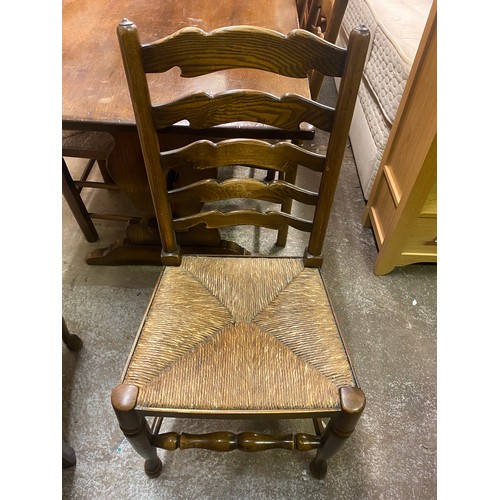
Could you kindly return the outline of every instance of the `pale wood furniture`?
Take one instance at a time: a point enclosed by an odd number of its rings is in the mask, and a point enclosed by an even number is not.
[[[255,25],[287,33],[299,26],[294,0],[219,0],[215,2],[207,0],[143,0],[139,2],[131,0],[63,0],[62,9],[62,129],[106,131],[114,135],[115,147],[108,159],[107,167],[112,179],[131,201],[141,215],[141,222],[133,221],[127,225],[122,238],[105,248],[94,250],[85,258],[89,264],[160,264],[158,258],[160,245],[157,228],[151,225],[155,215],[149,190],[132,107],[126,84],[115,33],[116,23],[125,16],[133,18],[140,30],[144,42],[153,40],[161,28],[161,33],[173,33],[183,27],[192,25],[207,30],[229,25]],[[188,79],[180,77],[178,71],[174,70],[152,79],[151,93],[154,100],[164,89],[167,94],[161,97],[172,100],[202,90],[212,94],[232,89],[251,88],[279,96],[289,93],[309,97],[308,78],[293,78],[288,76],[268,74],[253,70],[239,69]],[[221,246],[221,240],[216,231],[197,230],[196,234],[182,235],[184,245]],[[162,139],[167,147],[179,147],[193,139],[187,135],[193,131],[186,126],[170,127]],[[238,136],[245,127],[242,123],[218,129],[215,133],[221,138]],[[283,132],[290,139],[304,140],[314,137],[311,128]],[[249,132],[255,137],[281,138],[267,127],[256,126]]]
[[[207,33],[192,26],[152,43],[141,44],[136,25],[125,18],[117,29],[162,242],[161,261],[165,264],[133,346],[121,380],[112,392],[112,402],[120,427],[136,451],[145,459],[145,471],[151,478],[159,475],[162,467],[156,448],[169,450],[195,448],[223,451],[239,450],[253,452],[277,448],[303,451],[318,450],[310,468],[313,475],[321,479],[327,472],[327,460],[351,435],[364,407],[366,398],[358,383],[342,339],[319,269],[322,263],[322,249],[370,36],[364,26],[353,31],[347,49],[339,48],[304,30],[287,36],[271,30],[248,26],[223,28]],[[179,66],[187,78],[225,68],[250,67],[303,78],[313,66],[327,75],[342,78],[335,109],[299,96],[272,97],[255,89],[225,92],[212,96],[200,92],[173,101],[150,103],[147,74],[167,71],[172,65]],[[177,240],[177,234],[200,224],[213,228],[237,225],[254,225],[278,230],[287,225],[311,234],[303,257],[289,258],[185,255]],[[330,133],[326,157],[284,140],[276,144],[250,138],[231,139],[215,143],[205,138],[175,150],[163,150],[158,140],[158,131],[181,117],[188,120],[192,127],[210,127],[237,120],[250,120],[293,131],[304,121]],[[272,419],[312,417],[317,434],[274,436],[250,432],[216,432],[201,435],[161,431],[163,417]],[[269,182],[249,178],[207,179],[172,190],[165,181],[171,169],[217,169],[235,164],[279,171],[280,179]],[[297,165],[322,174],[317,194],[288,181]],[[312,222],[279,210],[268,210],[269,203],[281,205],[288,198],[316,207]],[[216,204],[202,212],[172,217],[172,205],[191,200]],[[262,210],[245,208],[245,199],[260,200]],[[233,204],[240,200],[243,206],[235,210],[224,204],[229,198]],[[322,417],[330,419],[324,427]]]
[[[420,262],[437,262],[437,51],[437,22],[436,3],[434,1],[411,72],[382,159],[363,217],[363,225],[373,228],[379,251],[374,268],[375,274],[382,275],[391,272],[395,267]]]

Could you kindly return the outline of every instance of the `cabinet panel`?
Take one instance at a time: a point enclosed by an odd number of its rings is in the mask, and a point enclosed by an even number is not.
[[[408,254],[437,256],[437,219],[429,217],[418,217],[415,222],[402,249],[402,254]]]
[[[437,215],[437,183],[434,184],[430,192],[422,209],[421,216],[436,217]]]
[[[390,228],[390,224],[396,213],[396,205],[393,201],[387,181],[384,177],[379,186],[371,209],[371,217],[377,244],[380,247],[384,242],[386,235]]]

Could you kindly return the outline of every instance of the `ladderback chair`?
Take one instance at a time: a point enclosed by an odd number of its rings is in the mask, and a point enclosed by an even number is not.
[[[336,46],[302,29],[284,35],[267,29],[245,26],[223,28],[207,33],[190,26],[153,43],[141,45],[136,25],[124,18],[117,31],[162,241],[161,259],[164,265],[120,381],[110,397],[120,426],[134,449],[145,459],[145,471],[150,478],[158,475],[163,467],[156,449],[201,448],[217,451],[239,450],[253,452],[275,448],[317,452],[310,466],[313,475],[321,479],[327,472],[327,461],[353,431],[365,405],[365,396],[357,380],[320,273],[323,244],[370,35],[364,26],[352,31],[347,49]],[[296,95],[275,96],[246,89],[211,95],[200,93],[172,102],[151,104],[146,74],[166,71],[177,65],[185,78],[233,67],[248,67],[304,79],[311,68],[342,79],[335,109]],[[184,255],[177,244],[176,233],[199,224],[214,228],[237,225],[254,225],[278,230],[286,225],[311,233],[303,257]],[[316,154],[288,141],[274,144],[246,138],[223,140],[217,143],[202,139],[176,150],[160,150],[157,132],[182,119],[199,129],[235,121],[255,121],[291,131],[305,122],[330,133],[326,155]],[[266,419],[312,418],[316,433],[275,436],[251,432],[215,432],[204,434],[161,432],[163,417]],[[309,191],[281,179],[268,182],[251,178],[209,179],[168,191],[166,177],[170,169],[216,169],[234,164],[284,172],[297,165],[322,174],[318,192]],[[193,199],[203,203],[248,198],[279,204],[287,197],[315,207],[312,222],[278,211],[203,209],[199,212],[173,218],[171,204]]]
[[[98,219],[127,222],[135,217],[124,215],[93,211],[89,212],[81,196],[81,192],[83,188],[112,190],[110,191],[119,191],[119,187],[113,180],[107,169],[107,162],[115,146],[115,140],[111,134],[103,131],[62,130],[62,193],[74,217],[87,241],[94,242],[98,240],[99,236],[92,219]],[[88,160],[79,178],[74,178],[64,158],[79,158]],[[91,172],[97,164],[102,180],[89,180]]]
[[[319,25],[321,14],[322,0],[296,0],[299,24],[299,27],[306,30],[313,31],[317,34],[316,30],[319,29]]]
[[[299,26],[320,36],[333,43],[335,43],[339,32],[341,23],[347,6],[348,0],[296,0]]]
[[[300,27],[312,32],[328,41],[332,43],[336,43],[342,21],[348,4],[348,0],[297,0],[297,8]],[[317,100],[322,84],[324,75],[319,71],[312,70],[309,75],[311,98]]]
[[[336,43],[339,33],[341,24],[348,4],[348,0],[323,0],[321,12],[324,17],[325,31],[318,34],[331,43]],[[309,76],[311,99],[317,99],[323,82],[324,76],[320,71],[313,70]]]

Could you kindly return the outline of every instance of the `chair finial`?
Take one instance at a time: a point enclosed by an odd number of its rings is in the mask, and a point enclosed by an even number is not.
[[[119,25],[122,26],[132,26],[134,23],[126,18],[123,18],[122,21],[120,21]]]

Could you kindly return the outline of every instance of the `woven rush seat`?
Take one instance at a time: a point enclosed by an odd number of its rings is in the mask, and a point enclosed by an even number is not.
[[[111,153],[114,147],[115,141],[112,135],[108,133],[97,131],[67,130],[62,130],[62,140],[63,156],[90,158],[97,160],[106,160]]]
[[[348,359],[318,269],[304,268],[303,259],[285,258],[228,258],[185,256],[180,267],[166,267],[160,278],[128,366],[123,383],[139,387],[136,409],[160,409],[168,413],[185,410],[222,410],[247,413],[280,410],[340,410],[339,388],[355,385]]]

